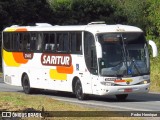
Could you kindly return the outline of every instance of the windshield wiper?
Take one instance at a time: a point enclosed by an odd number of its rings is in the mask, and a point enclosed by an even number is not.
[[[141,73],[139,69],[136,64],[135,60],[133,58],[131,61],[131,65],[130,66],[132,66],[132,63],[135,68],[139,76],[140,74],[141,76]],[[131,68],[132,68],[133,67],[131,67]]]
[[[122,50],[124,61],[124,63],[126,67],[126,74],[124,75],[128,75],[128,70],[127,59],[127,55],[126,48],[123,35],[121,34],[120,36],[116,36],[120,38],[120,41],[122,44],[123,49]]]

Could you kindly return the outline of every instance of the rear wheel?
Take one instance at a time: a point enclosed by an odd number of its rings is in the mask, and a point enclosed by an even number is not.
[[[118,94],[120,95],[116,95],[117,100],[120,101],[125,101],[128,95],[129,94]]]
[[[75,84],[75,93],[76,97],[80,100],[85,100],[87,97],[87,95],[83,93],[83,91],[81,83],[79,79],[78,79]]]
[[[32,92],[33,90],[30,86],[30,84],[29,79],[27,75],[24,75],[23,79],[22,77],[22,83],[23,91],[27,94],[33,93]]]

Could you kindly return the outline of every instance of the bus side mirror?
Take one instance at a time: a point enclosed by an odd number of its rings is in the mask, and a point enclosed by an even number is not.
[[[149,39],[149,44],[152,48],[152,51],[153,57],[157,57],[158,55],[158,50],[156,45],[154,41],[150,40]]]

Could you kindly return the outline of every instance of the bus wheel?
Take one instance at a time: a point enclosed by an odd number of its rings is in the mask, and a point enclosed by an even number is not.
[[[79,79],[78,79],[75,84],[75,93],[76,97],[80,100],[85,100],[86,98],[86,96],[83,92],[81,83]]]
[[[29,79],[27,75],[24,75],[23,79],[22,77],[22,83],[23,91],[27,94],[28,94],[32,93],[32,89],[30,88],[30,84]]]
[[[120,101],[125,101],[128,95],[129,94],[118,94],[120,95],[116,95],[117,100]]]

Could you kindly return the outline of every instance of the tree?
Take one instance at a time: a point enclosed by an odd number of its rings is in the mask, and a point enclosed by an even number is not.
[[[121,16],[125,16],[123,17],[127,18],[126,24],[128,24],[140,27],[141,28],[144,30],[146,30],[146,26],[148,25],[148,21],[147,17],[149,13],[148,12],[148,8],[150,7],[150,3],[148,1],[144,0],[120,0],[119,4],[120,3],[121,10],[118,12],[121,12]]]
[[[120,19],[116,19],[119,18],[116,16],[120,16],[120,14],[116,14],[116,11],[118,7],[118,5],[115,0],[113,3],[113,0],[48,0],[49,3],[55,14],[56,20],[58,24],[86,24],[92,21],[106,21],[107,24],[112,23],[122,22],[121,21],[122,18],[124,21],[124,18],[123,17],[119,17]]]
[[[160,33],[160,1],[158,0],[147,0],[150,2],[150,6],[148,10],[149,12],[148,19],[150,22],[149,26],[148,27],[148,34],[155,35],[153,36],[159,37]]]
[[[49,5],[47,1],[45,0],[0,0],[0,29],[1,31],[4,27],[9,26],[14,24],[23,25],[27,25],[31,23],[42,22],[47,22],[51,23],[54,22],[54,14]]]
[[[0,2],[0,32],[3,28],[4,30],[4,27],[8,25],[11,21],[11,16],[9,16],[9,14],[7,10],[3,8],[7,6],[5,5],[7,5],[9,1],[3,1],[2,3],[2,0]]]

